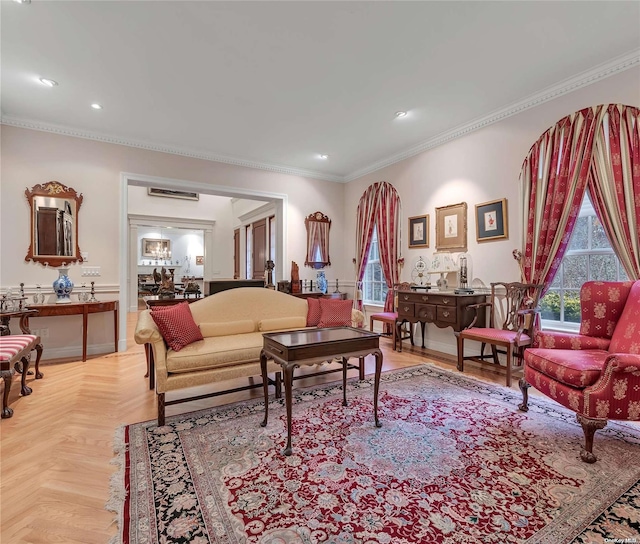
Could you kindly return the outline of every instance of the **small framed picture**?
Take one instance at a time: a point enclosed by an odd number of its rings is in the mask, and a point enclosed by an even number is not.
[[[476,233],[478,242],[491,241],[501,239],[508,239],[507,199],[500,199],[476,205]]]
[[[436,208],[436,251],[449,250],[467,251],[467,206],[466,202]]]
[[[203,265],[204,263],[204,256],[196,256],[196,265]]]
[[[429,247],[429,215],[409,217],[409,248],[418,248]]]

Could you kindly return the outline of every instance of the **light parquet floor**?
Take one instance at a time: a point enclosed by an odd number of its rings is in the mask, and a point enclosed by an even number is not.
[[[132,341],[137,314],[133,313],[128,318],[127,351],[91,358],[85,362],[79,361],[40,365],[45,377],[41,380],[28,379],[34,392],[30,396],[20,397],[16,378],[11,391],[10,406],[14,408],[14,416],[0,422],[0,544],[103,544],[116,534],[114,514],[104,508],[109,496],[110,475],[117,469],[112,465],[114,432],[119,426],[156,418],[155,393],[148,388],[148,380],[143,377],[146,369],[143,348]],[[381,339],[384,356],[383,371],[410,366],[429,360],[445,368],[456,368],[453,361],[433,359],[427,351],[404,344],[402,353],[393,352],[389,339]],[[168,407],[167,416],[249,398],[261,396],[261,388]],[[504,376],[470,366],[467,373],[504,384]],[[340,372],[295,382],[296,387],[340,379]],[[368,357],[366,363],[367,374],[373,373],[374,357]],[[242,385],[244,380],[234,384],[227,382],[224,388]],[[352,369],[348,375],[358,375]]]

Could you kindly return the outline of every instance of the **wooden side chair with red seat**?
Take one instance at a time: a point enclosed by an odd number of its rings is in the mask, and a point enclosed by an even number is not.
[[[394,285],[394,312],[381,312],[370,315],[370,331],[373,331],[373,325],[374,321],[379,321],[383,323],[383,334],[392,336],[393,349],[396,350],[396,343],[398,340],[396,328],[396,323],[398,316],[397,309],[398,303],[397,294],[398,290],[406,290],[410,289],[410,285],[408,282],[405,282]],[[407,322],[403,322],[409,327],[404,329],[399,340],[400,342],[405,339],[410,339],[412,346],[413,344],[413,336],[411,333],[411,325]]]
[[[506,353],[506,385],[510,388],[513,369],[522,369],[524,348],[533,344],[535,316],[542,286],[517,282],[508,283],[498,282],[491,284],[491,297],[489,302],[468,306],[476,311],[476,317],[468,328],[456,333],[457,343],[458,371],[464,371],[464,360],[471,360],[486,364],[485,358],[491,357],[494,367],[500,367],[498,353]],[[473,340],[481,343],[480,356],[464,356],[464,340]],[[490,314],[489,327],[483,328],[474,326],[479,313],[488,310]],[[491,345],[492,355],[484,356],[485,344]]]

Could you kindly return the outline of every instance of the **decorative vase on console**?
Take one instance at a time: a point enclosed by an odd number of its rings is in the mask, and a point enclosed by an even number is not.
[[[328,283],[324,271],[318,271],[317,274],[317,286],[318,290],[324,294],[326,294],[328,289]]]
[[[59,276],[53,283],[53,288],[57,298],[56,303],[71,303],[71,299],[70,296],[74,286],[74,284],[67,274],[69,269],[65,267],[58,268]]]

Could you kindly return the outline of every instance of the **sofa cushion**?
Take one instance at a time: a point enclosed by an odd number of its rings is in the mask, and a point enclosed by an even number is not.
[[[640,354],[640,279],[632,285],[624,309],[616,326],[609,348],[610,353],[627,353]]]
[[[263,344],[263,337],[261,332],[253,332],[251,333],[241,334],[219,337],[207,337],[201,342],[194,343],[177,352],[172,350],[167,353],[167,372],[172,373],[186,373],[201,370],[230,366],[241,363],[258,362]]]
[[[320,299],[314,298],[307,298],[308,310],[306,324],[309,327],[315,327],[319,325],[321,314]]]
[[[253,320],[237,320],[239,321],[217,322],[204,322],[199,324],[203,337],[209,337],[224,336],[236,334],[250,333],[255,331],[255,324]]]
[[[263,332],[290,329],[304,328],[306,325],[306,318],[299,316],[294,316],[292,317],[274,318],[261,320],[258,324],[258,330]]]
[[[611,338],[623,311],[632,283],[628,282],[612,282],[590,281],[583,284],[580,294],[581,308],[581,317],[580,334],[594,337]]]
[[[319,299],[321,312],[320,320],[317,327],[323,328],[330,327],[351,326],[352,322],[352,307],[353,301],[349,300],[329,299]]]
[[[560,382],[575,388],[584,388],[594,384],[599,378],[606,359],[610,353],[603,350],[571,350],[534,348],[525,350],[525,360],[527,366]]]
[[[167,307],[159,311],[152,311],[151,315],[158,327],[165,341],[170,348],[177,351],[192,343],[203,339],[201,332],[192,315],[187,302],[183,302],[176,305]]]

